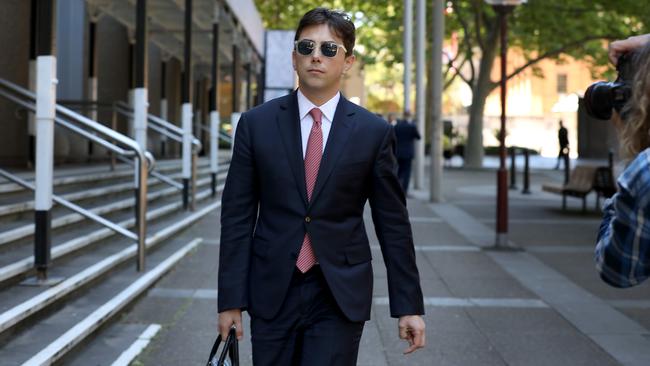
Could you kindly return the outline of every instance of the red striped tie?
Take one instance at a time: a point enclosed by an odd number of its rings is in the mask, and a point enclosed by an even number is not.
[[[308,140],[304,162],[306,185],[308,200],[311,201],[311,199],[319,169],[322,155],[323,145],[323,138],[321,126],[321,121],[322,113],[318,108],[314,108],[309,112],[312,117],[314,122],[312,126]],[[304,274],[316,264],[316,258],[311,245],[311,240],[308,234],[305,235],[296,264],[297,268]]]

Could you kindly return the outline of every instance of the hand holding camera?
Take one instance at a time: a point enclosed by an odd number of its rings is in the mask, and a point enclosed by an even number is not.
[[[644,35],[633,36],[623,40],[615,41],[610,44],[609,49],[609,58],[613,65],[618,65],[618,60],[620,56],[627,53],[638,49],[642,47],[646,44],[650,42],[650,34],[646,34]]]

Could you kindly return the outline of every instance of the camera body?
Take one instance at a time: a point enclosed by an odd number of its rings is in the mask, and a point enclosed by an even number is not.
[[[617,78],[614,82],[600,81],[589,86],[584,95],[584,103],[587,113],[592,117],[603,120],[609,120],[614,110],[620,113],[623,108],[629,100],[632,94],[632,82],[635,72],[633,59],[635,58],[633,53],[628,53],[623,55],[618,59],[617,66]]]

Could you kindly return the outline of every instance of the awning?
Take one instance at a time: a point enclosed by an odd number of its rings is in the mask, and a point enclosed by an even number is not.
[[[252,0],[226,1],[229,11],[225,11],[222,6],[219,12],[220,36],[220,55],[228,62],[232,61],[232,51],[233,37],[236,37],[244,61],[250,57],[250,53],[254,51],[263,57],[264,53],[263,41],[264,35],[261,19]],[[185,0],[147,0],[147,15],[150,21],[149,26],[149,41],[171,56],[183,60],[184,38],[184,24]],[[193,62],[195,67],[205,67],[211,65],[212,43],[212,29],[215,10],[218,2],[214,0],[193,0],[193,31],[192,42]],[[85,0],[91,12],[98,15],[108,15],[127,27],[132,35],[135,28],[135,10],[136,0]],[[233,15],[240,25],[236,27]]]

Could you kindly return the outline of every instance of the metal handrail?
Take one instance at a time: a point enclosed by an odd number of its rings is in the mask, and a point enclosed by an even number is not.
[[[179,190],[183,190],[183,185],[179,183],[171,178],[158,172],[154,170],[149,172],[149,173],[152,177],[156,178],[165,183]],[[133,165],[133,162],[131,160],[118,156],[117,159],[130,165]]]
[[[56,112],[101,134],[108,138],[127,146],[130,150],[151,168],[155,165],[155,160],[152,155],[147,156],[146,152],[141,148],[137,142],[99,123],[69,109],[57,103],[56,108]],[[36,94],[4,79],[0,79],[0,85],[14,93],[28,100],[34,104],[30,104],[20,100],[5,93],[1,94],[11,100],[34,112],[35,108]],[[87,138],[99,143],[98,137],[86,132],[81,134],[79,128],[71,130]],[[109,144],[118,148],[120,147],[104,139],[103,147]],[[55,121],[58,123],[62,120],[56,117]],[[69,124],[60,124],[65,127],[72,126]],[[120,153],[119,151],[114,150],[115,152]]]
[[[219,133],[219,137],[224,141],[230,143],[232,143],[232,136],[227,134],[227,133],[220,131]]]
[[[165,136],[169,137],[175,141],[182,143],[184,132],[180,127],[176,126],[161,118],[151,114],[147,114],[148,128]],[[191,200],[191,209],[194,210],[196,201],[196,183],[197,179],[196,174],[196,167],[199,153],[202,148],[202,144],[196,137],[192,136],[191,145],[192,145],[191,154],[191,162],[190,160],[191,170],[190,174],[191,188],[190,194]],[[114,111],[127,117],[128,118],[134,118],[134,110],[127,104],[121,101],[117,101],[114,106]],[[162,181],[168,183],[170,182],[163,178]],[[184,190],[185,186],[181,185],[181,190]],[[173,184],[173,186],[178,188],[178,185]]]
[[[122,101],[110,103],[97,101],[81,100],[65,100],[60,103],[73,107],[79,107],[96,110],[103,109],[109,109],[114,115],[118,114],[128,118],[134,118],[134,111],[129,105]],[[167,137],[176,142],[182,143],[183,130],[179,127],[172,124],[159,117],[148,113],[147,118],[149,122],[147,128]],[[178,190],[183,190],[183,185],[163,174],[152,170],[150,175]],[[201,141],[192,136],[192,149],[193,161],[195,160],[202,147]],[[111,160],[112,167],[114,164],[114,156]],[[192,182],[196,182],[196,177],[193,176]],[[125,161],[123,158],[118,160]]]
[[[152,114],[147,114],[147,120],[158,126],[149,125],[153,130],[173,139],[174,141],[182,142],[183,129],[159,117]],[[119,101],[115,103],[118,112],[130,118],[133,118],[133,109],[129,105],[122,101]],[[202,149],[202,144],[194,135],[192,138],[193,151],[198,152]],[[173,132],[171,133],[161,132],[164,130]]]
[[[107,227],[115,232],[133,240],[139,240],[136,234],[98,215],[75,204],[59,196],[53,194],[52,197],[55,202],[69,209],[78,213],[87,218]],[[25,188],[35,191],[35,186],[15,175],[5,170],[0,168],[0,176],[1,176]]]
[[[218,133],[219,136],[218,137],[223,141],[228,143],[232,143],[232,136],[220,130]],[[205,125],[201,125],[201,129],[205,132],[210,133],[211,131],[209,127]]]
[[[118,146],[113,144],[90,133],[58,117],[54,117],[56,122],[66,128],[95,142],[112,151],[116,152],[117,154],[134,157],[134,152],[125,150]],[[28,110],[34,111],[34,105],[24,101],[0,89],[0,95],[13,102],[23,107]]]
[[[52,199],[56,202],[131,239],[137,240],[137,271],[143,271],[145,263],[146,239],[147,178],[149,169],[153,169],[155,162],[155,158],[135,141],[125,136],[67,108],[57,104],[55,108],[56,112],[70,120],[125,146],[130,152],[111,142],[94,135],[63,119],[55,116],[54,122],[70,130],[119,154],[137,159],[135,166],[136,184],[136,234],[124,229],[107,220],[61,198],[54,195]],[[33,112],[36,112],[36,94],[4,79],[0,79],[0,86],[13,94],[3,92],[2,95]],[[10,177],[11,173],[5,172],[5,177],[27,188],[35,190],[30,184],[15,177]]]

